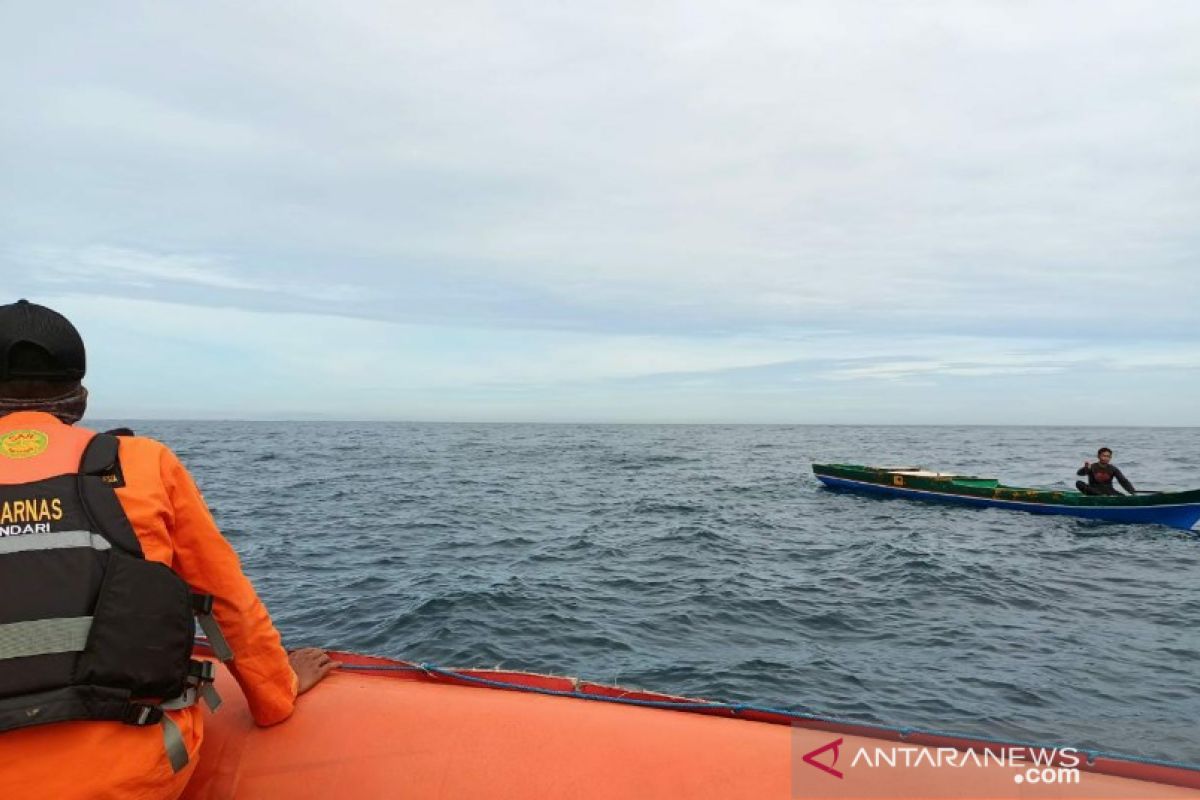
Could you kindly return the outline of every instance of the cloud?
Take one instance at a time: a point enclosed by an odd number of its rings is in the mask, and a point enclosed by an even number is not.
[[[822,378],[838,381],[904,381],[931,377],[966,378],[1058,374],[1082,370],[1102,374],[1125,371],[1169,370],[1183,377],[1200,370],[1200,349],[1194,346],[1132,343],[1116,347],[1099,347],[1075,341],[1043,342],[1036,348],[1022,347],[1020,340],[968,340],[949,337],[940,341],[912,342],[896,341],[891,356],[882,357],[878,354],[845,360],[833,368],[820,372]],[[933,352],[939,349],[955,353],[954,358],[914,358],[907,354],[914,352]]]
[[[46,280],[59,283],[69,283],[100,278],[119,284],[147,287],[160,283],[182,283],[224,289],[262,290],[264,285],[230,276],[214,260],[187,256],[153,254],[132,249],[107,246],[90,246],[74,252],[41,247],[28,253],[28,259]]]
[[[1084,370],[1179,369],[1178,381],[1196,388],[1195,268],[1200,252],[1197,146],[1200,6],[1162,3],[1152,15],[1117,4],[1045,4],[704,2],[687,5],[619,3],[606,11],[532,3],[443,5],[361,2],[345,8],[297,1],[283,17],[271,5],[142,5],[134,27],[104,2],[79,9],[68,23],[33,5],[11,11],[9,30],[38,30],[38,37],[9,37],[1,83],[8,112],[0,133],[1,286],[33,296],[80,292],[170,308],[163,330],[190,305],[196,318],[216,318],[231,309],[272,320],[309,319],[316,331],[388,342],[378,353],[416,371],[429,386],[544,386],[569,381],[697,380],[729,386],[734,374],[826,376],[833,383],[998,379],[1018,385]],[[356,375],[375,355],[343,353],[327,367]],[[243,330],[273,352],[277,342],[258,325]],[[328,352],[321,337],[296,331],[304,346]],[[303,368],[281,348],[278,363]]]
[[[863,366],[847,367],[827,372],[824,377],[836,380],[858,380],[863,379],[902,380],[933,375],[963,377],[974,377],[1008,375],[1024,375],[1064,371],[1066,367],[1062,365],[1010,364],[1004,365],[984,362],[980,363],[929,360],[925,361],[899,361]]]
[[[149,350],[166,341],[200,359],[206,353],[235,351],[261,365],[272,376],[297,375],[310,384],[341,380],[362,384],[399,383],[433,388],[527,386],[633,378],[665,374],[707,372],[766,365],[794,358],[802,343],[737,335],[700,342],[684,337],[552,332],[533,330],[503,332],[446,326],[383,322],[325,315],[247,311],[230,308],[199,308],[190,305],[104,296],[59,295],[42,299],[69,314],[82,330],[106,331]],[[218,362],[210,362],[206,368],[219,369]]]
[[[41,298],[76,321],[88,343],[93,412],[101,417],[345,418],[508,421],[909,422],[1004,423],[1028,417],[1045,424],[1071,422],[1080,397],[1093,397],[1108,422],[1200,422],[1180,391],[1200,365],[1196,348],[1163,349],[1153,344],[1118,351],[1063,341],[1030,349],[1017,339],[934,337],[873,337],[835,331],[756,337],[737,334],[700,340],[685,336],[509,331],[385,322],[324,315],[217,308],[98,295],[64,295]],[[955,360],[913,357],[928,352],[955,352]],[[1138,394],[1137,405],[1120,402],[1129,392]]]
[[[342,284],[314,285],[239,278],[223,260],[215,257],[149,252],[132,248],[103,245],[93,245],[75,249],[59,248],[47,246],[31,247],[13,254],[12,259],[34,272],[45,283],[75,286],[85,283],[102,283],[110,292],[113,287],[125,286],[146,289],[178,285],[212,289],[262,293],[282,293],[304,298],[327,300],[354,300],[364,295],[366,290]]]

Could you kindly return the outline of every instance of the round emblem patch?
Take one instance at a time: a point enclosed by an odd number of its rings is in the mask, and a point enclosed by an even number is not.
[[[44,432],[36,430],[15,430],[3,435],[0,439],[0,455],[12,459],[21,459],[33,457],[41,454],[48,448],[49,438]]]

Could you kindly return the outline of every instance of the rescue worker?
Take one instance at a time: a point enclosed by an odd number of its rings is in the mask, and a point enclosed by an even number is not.
[[[0,308],[0,798],[159,800],[178,797],[195,767],[204,728],[198,697],[211,697],[211,666],[191,659],[195,612],[245,694],[254,721],[266,727],[288,719],[297,698],[338,666],[325,652],[312,647],[287,654],[265,608],[242,571],[237,555],[220,533],[189,473],[167,447],[147,437],[98,435],[76,426],[86,408],[84,344],[75,328],[59,313],[24,300]]]
[[[1113,453],[1111,449],[1106,447],[1101,447],[1097,453],[1098,461],[1094,463],[1085,460],[1082,467],[1076,472],[1078,476],[1088,476],[1088,482],[1076,481],[1076,487],[1081,493],[1089,495],[1120,495],[1113,484],[1115,479],[1130,495],[1136,494],[1136,489],[1117,466],[1111,463]]]

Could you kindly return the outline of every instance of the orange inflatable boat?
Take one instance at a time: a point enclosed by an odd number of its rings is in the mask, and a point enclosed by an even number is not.
[[[374,657],[337,653],[344,666],[302,698],[292,719],[271,729],[254,726],[234,680],[223,669],[218,684],[226,703],[207,720],[201,760],[184,796],[187,800],[349,798],[485,798],[489,800],[646,800],[653,797],[686,800],[790,800],[794,798],[1200,798],[1200,770],[1187,766],[1095,755],[1064,748],[1044,748],[897,730],[597,685],[570,678],[491,670],[449,670]]]

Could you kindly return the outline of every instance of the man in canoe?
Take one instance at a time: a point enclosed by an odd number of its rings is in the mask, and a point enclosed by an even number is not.
[[[1076,481],[1076,487],[1081,493],[1089,495],[1120,495],[1113,484],[1115,479],[1130,495],[1136,494],[1136,490],[1123,474],[1120,469],[1111,463],[1112,455],[1112,450],[1106,447],[1101,447],[1097,453],[1098,462],[1085,461],[1083,465],[1076,473],[1080,476],[1088,475],[1088,482]]]
[[[212,662],[191,659],[196,621],[205,629],[215,654],[226,662],[245,695],[254,721],[263,726],[282,722],[292,713],[296,699],[337,666],[324,651],[309,647],[289,654],[229,543],[223,538],[189,472],[166,446],[123,429],[118,435],[93,433],[76,425],[86,408],[84,343],[72,324],[52,309],[22,301],[0,307],[0,798],[168,800],[179,796],[193,771],[204,729],[198,698],[216,705]]]

